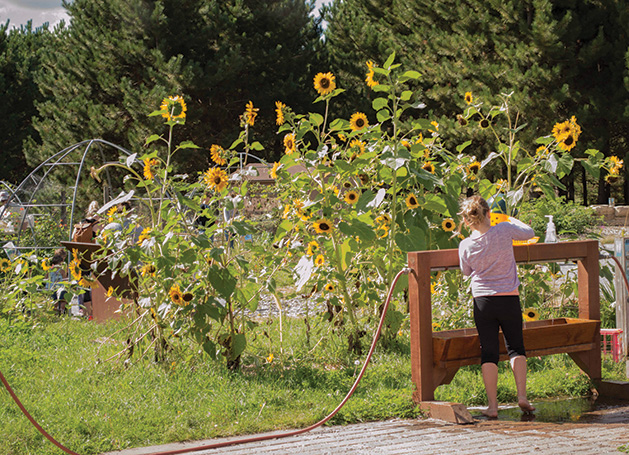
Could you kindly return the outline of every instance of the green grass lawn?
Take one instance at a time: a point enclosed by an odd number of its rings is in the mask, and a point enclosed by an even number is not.
[[[178,348],[176,359],[166,364],[155,364],[146,359],[137,364],[125,363],[121,360],[104,361],[124,347],[123,333],[113,334],[123,326],[119,323],[102,324],[62,318],[14,325],[0,319],[0,369],[26,407],[40,424],[64,445],[83,455],[140,446],[301,427],[315,423],[335,408],[353,384],[363,360],[344,355],[332,335],[316,346],[305,346],[301,321],[286,321],[283,354],[271,336],[255,336],[240,371],[234,372],[198,353],[193,346]],[[377,350],[364,378],[354,395],[330,423],[337,424],[394,418],[421,418],[421,411],[413,404],[408,341],[403,336],[394,348]],[[529,361],[529,390],[532,399],[559,396],[581,396],[589,393],[590,381],[565,355]],[[57,454],[62,453],[36,431],[3,389],[0,395],[0,455]],[[437,389],[437,399],[460,402],[470,405],[483,404],[485,399],[479,366],[461,368],[451,384]],[[503,402],[515,401],[515,387],[510,370],[505,365],[501,366],[499,398]],[[605,376],[622,380],[623,365],[605,362]],[[272,363],[265,361],[270,351],[275,353]]]

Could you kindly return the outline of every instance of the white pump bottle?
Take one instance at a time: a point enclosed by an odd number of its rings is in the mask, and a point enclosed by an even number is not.
[[[547,215],[544,217],[548,218],[548,223],[547,223],[545,239],[545,243],[556,243],[557,241],[556,230],[555,225],[553,221],[553,215]]]

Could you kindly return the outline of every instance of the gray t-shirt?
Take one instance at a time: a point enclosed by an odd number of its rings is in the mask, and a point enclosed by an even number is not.
[[[473,297],[489,296],[499,293],[511,292],[517,289],[520,283],[517,276],[516,265],[513,250],[513,240],[527,240],[534,236],[534,232],[532,228],[518,220],[510,217],[510,220],[493,226],[485,233],[479,235],[477,230],[472,236],[463,240],[459,246],[459,253],[460,265],[463,275],[471,275],[472,293]]]

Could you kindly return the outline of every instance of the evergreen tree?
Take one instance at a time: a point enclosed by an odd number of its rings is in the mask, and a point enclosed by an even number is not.
[[[22,150],[24,140],[35,133],[31,124],[31,119],[36,113],[35,102],[39,97],[39,92],[33,77],[40,68],[39,57],[39,51],[51,35],[48,29],[47,25],[33,30],[30,20],[26,25],[16,29],[8,30],[9,22],[0,27],[0,91],[3,95],[3,101],[0,105],[0,115],[3,120],[0,124],[0,147],[1,153],[0,180],[5,180],[17,185],[28,173],[29,169],[26,163]]]
[[[302,95],[305,80],[312,81],[311,65],[320,51],[320,26],[309,14],[313,7],[304,0],[272,0],[265,2],[250,0],[75,0],[64,4],[72,18],[70,27],[57,35],[44,54],[44,70],[38,81],[47,100],[39,105],[39,117],[35,124],[43,145],[36,150],[33,138],[29,161],[34,163],[71,144],[94,137],[101,138],[138,152],[148,135],[160,131],[160,119],[146,117],[150,111],[158,109],[162,99],[169,95],[182,95],[188,105],[186,125],[177,132],[181,139],[191,140],[206,150],[215,142],[227,147],[237,136],[239,118],[249,100],[261,109],[257,131],[266,131],[267,153],[273,153],[274,100],[295,103],[299,109],[306,98]],[[182,152],[178,157],[180,170],[190,172],[205,167],[208,159],[200,160],[196,151],[196,160]]]
[[[610,155],[610,139],[625,130],[628,117],[623,113],[629,97],[622,81],[627,72],[623,65],[629,42],[627,30],[629,6],[626,2],[581,0],[565,1],[538,0],[516,1],[494,1],[476,0],[431,2],[423,0],[337,0],[326,11],[327,28],[326,35],[333,66],[341,68],[350,80],[345,85],[364,86],[365,59],[382,62],[393,49],[406,69],[417,69],[422,73],[421,86],[423,100],[434,115],[441,118],[441,122],[453,124],[455,115],[461,111],[463,94],[468,91],[492,103],[499,94],[513,92],[512,106],[523,114],[520,123],[528,123],[521,137],[524,143],[550,131],[554,123],[575,114],[583,129],[581,151],[592,145]],[[488,138],[476,130],[474,134],[476,149],[480,151]],[[450,131],[449,135],[469,134]]]

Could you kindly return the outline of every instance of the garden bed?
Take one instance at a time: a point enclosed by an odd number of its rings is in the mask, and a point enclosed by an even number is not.
[[[576,352],[589,350],[601,344],[599,332],[600,321],[594,320],[571,318],[558,318],[554,319],[524,322],[523,330],[524,342],[528,356],[533,357],[552,354]],[[449,368],[480,363],[480,345],[476,329],[468,328],[447,331],[433,332],[433,361],[436,367]],[[500,341],[500,360],[507,360],[508,356],[502,335]]]

